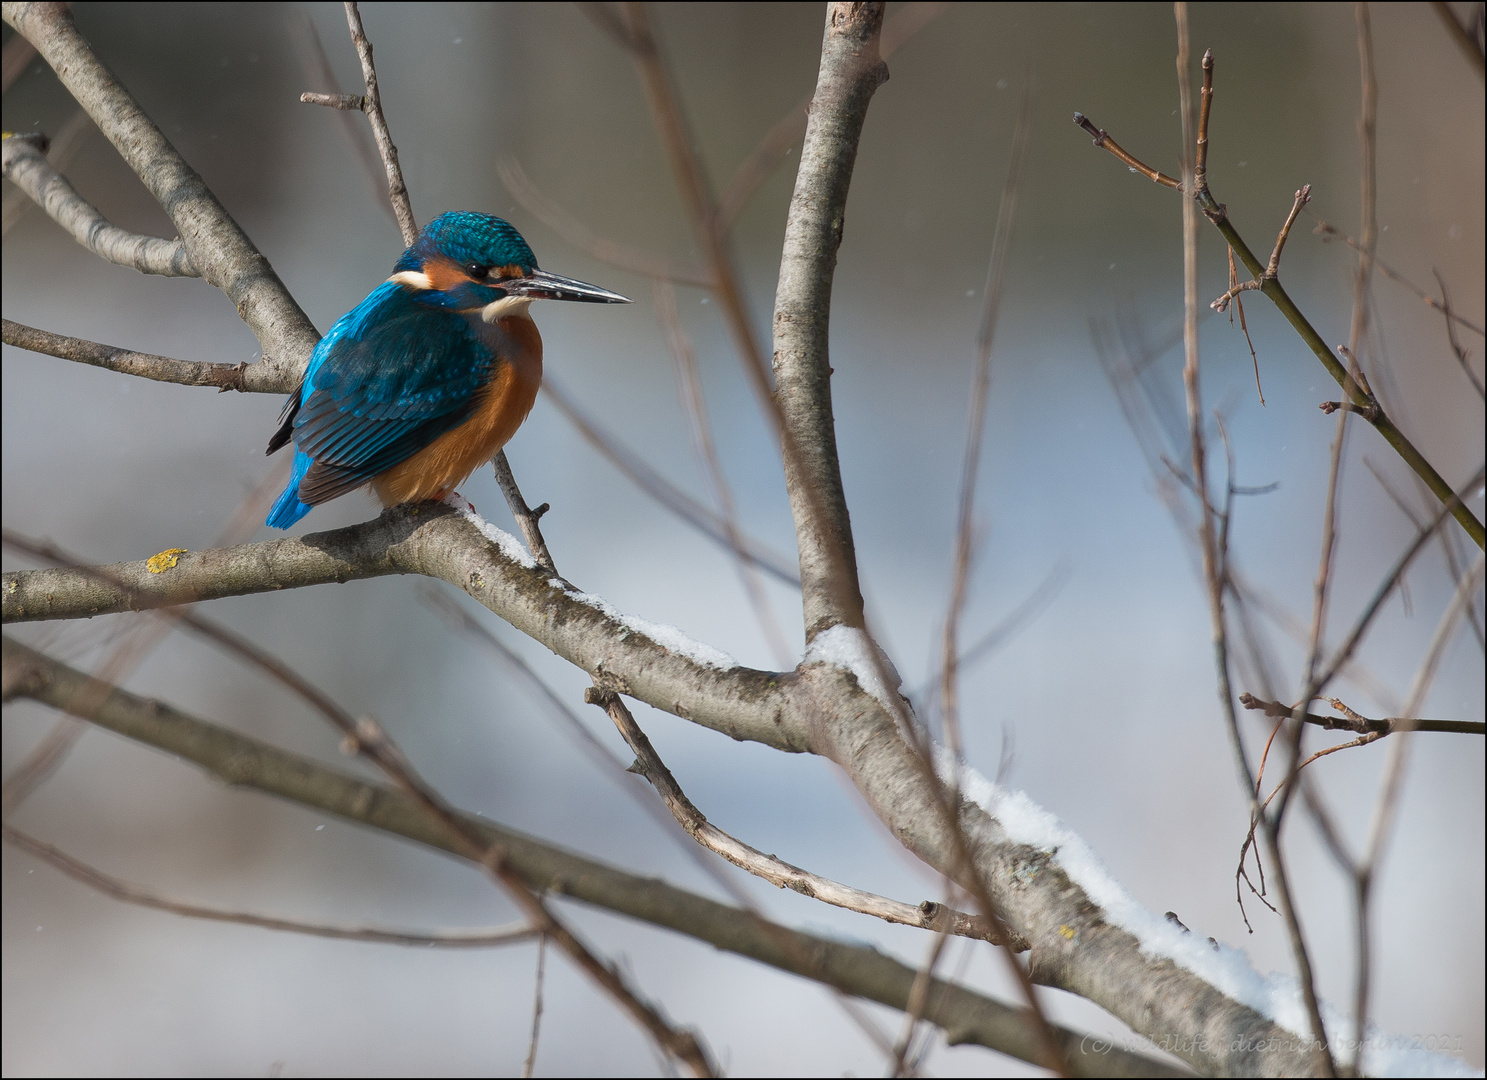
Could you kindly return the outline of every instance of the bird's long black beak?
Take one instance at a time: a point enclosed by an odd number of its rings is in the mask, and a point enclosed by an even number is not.
[[[521,278],[507,279],[499,282],[499,286],[508,296],[595,303],[631,303],[630,299],[619,294],[575,279],[565,277],[534,269],[529,275]]]

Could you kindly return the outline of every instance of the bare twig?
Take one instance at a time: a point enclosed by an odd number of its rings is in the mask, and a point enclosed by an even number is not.
[[[1096,146],[1105,149],[1124,163],[1133,171],[1141,174],[1159,185],[1175,190],[1183,191],[1182,181],[1173,178],[1149,166],[1129,153],[1122,147],[1103,129],[1099,128],[1083,114],[1076,111],[1073,115],[1073,121],[1091,136]]]
[[[1481,397],[1487,398],[1487,389],[1471,368],[1468,351],[1462,347],[1457,337],[1449,303],[1449,298],[1444,279],[1437,268],[1434,273],[1441,290],[1443,301],[1443,310],[1446,315],[1445,323],[1449,344],[1458,363],[1469,382]]]
[[[527,505],[514,477],[503,448],[498,450],[492,461],[495,476],[514,518],[520,529],[529,550],[539,565],[556,575],[557,569],[540,529],[540,519],[551,507],[545,502],[533,509]]]
[[[80,196],[72,186],[46,159],[47,138],[40,134],[19,135],[6,133],[0,145],[0,160],[3,164],[3,175],[27,195],[80,244],[107,261],[149,274],[178,277],[201,277],[182,242],[144,236],[113,225],[95,208]]]
[[[501,946],[530,940],[535,934],[524,924],[479,929],[420,932],[368,926],[361,927],[316,923],[228,910],[176,900],[108,874],[5,823],[0,829],[6,841],[47,863],[68,876],[116,900],[185,917],[253,926],[261,928],[333,939],[437,948],[483,948]]]
[[[344,5],[351,36],[361,63],[366,92],[361,108],[368,118],[386,171],[389,197],[405,244],[411,246],[417,238],[418,231],[412,212],[408,191],[403,179],[396,147],[392,142],[381,104],[372,46],[364,31],[358,4],[349,0]]]
[[[1453,515],[1479,548],[1487,547],[1487,531],[1480,520],[1454,494],[1452,487],[1398,428],[1381,407],[1370,418],[1370,423],[1441,501],[1452,508]],[[1277,279],[1263,281],[1260,291],[1274,303],[1331,376],[1361,409],[1379,404],[1352,376],[1334,355],[1331,348],[1305,317]],[[1205,215],[1221,233],[1255,279],[1261,279],[1266,269],[1239,234],[1228,217],[1226,208],[1206,189],[1194,193]],[[1130,155],[1083,115],[1075,113],[1075,122],[1094,137],[1096,145],[1108,150],[1133,169],[1170,188],[1183,191],[1182,182],[1159,173]]]
[[[278,392],[284,380],[275,373],[264,372],[259,364],[229,364],[179,360],[65,336],[34,328],[5,319],[3,323],[3,340],[6,345],[156,381],[196,386],[212,386],[222,390]],[[269,374],[272,387],[261,387],[262,377]]]
[[[1352,657],[1381,607],[1410,565],[1452,511],[1448,503],[1440,509],[1436,516],[1417,532],[1416,537],[1385,576],[1344,640],[1337,648],[1316,680],[1317,685],[1313,693],[1319,693]],[[1462,489],[1467,492],[1475,490],[1482,482],[1487,470],[1480,468]]]
[[[1238,314],[1240,326],[1252,355],[1252,359],[1259,401],[1263,408],[1265,404],[1258,365],[1257,353],[1248,329],[1243,306],[1242,292],[1239,288],[1239,284],[1233,249],[1227,248],[1230,291],[1234,292],[1234,306]],[[1233,325],[1234,313],[1230,312],[1230,325]]]
[[[943,932],[935,935],[930,944],[925,960],[921,965],[910,993],[909,1006],[905,1014],[900,1036],[893,1048],[893,1056],[888,1074],[893,1077],[912,1075],[918,1070],[910,1064],[910,1049],[928,1001],[929,989],[949,936]]]
[[[290,33],[307,79],[311,84],[318,82],[330,93],[301,95],[302,102],[326,105],[336,110],[340,129],[348,141],[362,173],[369,184],[374,204],[397,227],[397,214],[386,197],[387,185],[385,169],[369,126],[363,126],[362,121],[343,109],[340,103],[347,102],[355,112],[364,112],[365,96],[344,94],[319,34],[315,21],[306,13],[302,12],[291,21]]]
[[[1231,285],[1230,289],[1210,304],[1211,308],[1221,313],[1225,311],[1230,301],[1237,298],[1245,291],[1262,289],[1266,281],[1278,279],[1279,264],[1283,248],[1296,219],[1302,209],[1310,200],[1310,185],[1306,184],[1295,193],[1292,207],[1279,233],[1267,266],[1260,276],[1250,281]],[[1209,62],[1206,72],[1211,73],[1211,52],[1208,56]],[[1232,274],[1233,270],[1232,262],[1233,248],[1230,252]]]
[[[1487,734],[1487,723],[1475,721],[1434,720],[1408,717],[1370,718],[1362,717],[1348,709],[1345,715],[1340,717],[1306,712],[1300,717],[1303,722],[1321,727],[1325,730],[1345,730],[1360,734],[1375,733],[1386,735],[1407,728],[1414,731],[1465,734]],[[1266,716],[1284,719],[1293,718],[1296,711],[1295,707],[1256,697],[1244,692],[1238,699],[1245,709],[1262,711]],[[1347,708],[1337,699],[1332,697],[1328,701],[1341,711]]]
[[[636,768],[655,789],[677,821],[697,842],[742,869],[772,884],[833,905],[891,922],[1003,944],[987,921],[930,901],[914,906],[845,886],[758,851],[714,826],[689,800],[617,693],[595,686],[585,691],[585,701],[603,708],[636,756]],[[1015,938],[1005,942],[1015,951],[1027,951],[1027,941]]]
[[[300,95],[301,103],[320,105],[342,111],[351,111],[364,112],[367,107],[367,96],[338,93],[305,92]]]
[[[1423,528],[1424,520],[1396,488],[1383,471],[1370,457],[1364,455],[1363,462],[1392,501],[1415,529]],[[1443,530],[1437,533],[1451,581],[1459,586],[1464,571],[1455,545],[1453,532]],[[1487,637],[1473,605],[1468,605],[1466,617],[1480,648],[1487,649]],[[1423,493],[1427,501],[1425,513],[1429,513],[1429,491]]]
[[[831,625],[863,626],[862,603],[850,526],[835,448],[824,340],[797,341],[801,331],[819,339],[829,311],[831,279],[841,235],[841,218],[829,219],[829,209],[844,206],[868,101],[887,73],[877,51],[882,6],[831,7],[816,98],[786,230],[777,296],[773,387],[766,357],[756,338],[743,290],[711,192],[644,5],[626,4],[631,49],[696,238],[714,279],[714,292],[752,388],[781,445],[787,488],[796,522],[807,642]],[[818,306],[813,318],[792,309],[795,303]],[[826,115],[829,135],[812,136]]]
[[[540,1032],[540,1025],[543,1009],[543,995],[545,970],[546,936],[539,936],[534,987],[533,1015],[529,1048],[524,1064],[522,1075],[526,1079],[533,1076]]]

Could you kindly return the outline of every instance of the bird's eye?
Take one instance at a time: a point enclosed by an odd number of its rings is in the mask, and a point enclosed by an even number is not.
[[[475,263],[470,263],[465,269],[468,276],[472,279],[478,281],[484,280],[488,275],[490,271],[490,267]]]

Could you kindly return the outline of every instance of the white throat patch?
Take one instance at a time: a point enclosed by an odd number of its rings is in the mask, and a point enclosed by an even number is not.
[[[500,319],[509,317],[530,318],[528,309],[534,298],[518,296],[508,296],[487,305],[481,311],[482,320],[488,324],[493,324]]]

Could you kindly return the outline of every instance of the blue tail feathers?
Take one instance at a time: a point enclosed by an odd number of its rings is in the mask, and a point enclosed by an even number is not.
[[[274,505],[266,521],[267,525],[280,529],[287,529],[304,517],[313,508],[300,500],[298,495],[300,484],[312,463],[312,459],[302,452],[296,450],[293,470],[287,485]]]

